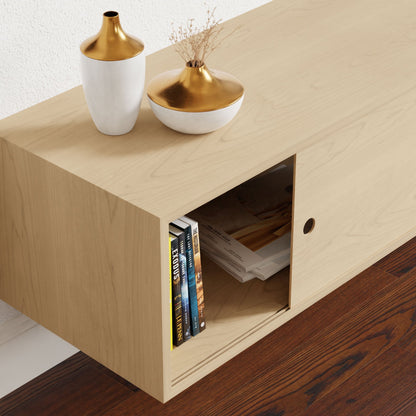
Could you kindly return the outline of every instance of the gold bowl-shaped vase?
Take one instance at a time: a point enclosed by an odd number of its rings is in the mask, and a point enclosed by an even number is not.
[[[147,93],[150,104],[155,115],[163,124],[176,131],[189,134],[201,134],[211,132],[222,127],[232,120],[240,109],[244,96],[244,89],[241,83],[232,75],[219,71],[209,70],[204,65],[200,67],[192,67],[187,65],[183,70],[179,69],[166,72],[155,77],[149,84]]]

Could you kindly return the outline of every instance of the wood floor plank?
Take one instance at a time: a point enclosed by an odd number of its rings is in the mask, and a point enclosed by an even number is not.
[[[400,343],[398,345],[403,349],[415,355],[416,358],[416,333],[412,332],[402,339]],[[416,315],[414,318],[416,322]]]
[[[401,276],[407,273],[416,267],[416,238],[414,238],[409,241],[379,261],[374,266],[379,268],[384,271],[392,274],[396,276]]]
[[[376,360],[363,371],[352,377],[324,398],[307,409],[303,416],[320,416],[324,415],[351,416],[363,415],[370,416],[416,415],[416,355],[402,349],[398,346],[394,346]]]
[[[187,415],[200,415],[201,409],[206,409],[233,394],[252,379],[268,371],[280,362],[284,362],[288,354],[300,345],[302,345],[318,333],[325,332],[327,327],[339,320],[343,320],[345,315],[355,309],[359,309],[361,304],[373,298],[378,293],[390,285],[397,285],[402,279],[374,268],[369,268],[265,338],[236,357],[166,404],[162,405],[142,392],[129,398],[106,413],[106,416],[132,416],[147,411],[152,415],[178,415],[186,408]]]
[[[97,416],[103,414],[105,410],[113,406],[134,393],[131,389],[100,371],[93,365],[88,363],[59,379],[55,379],[49,383],[46,389],[27,400],[23,398],[23,401],[11,409],[0,412],[1,415],[14,416],[26,416],[30,415],[43,416],[88,416],[86,415]]]
[[[254,379],[228,398],[216,404],[209,409],[200,413],[202,415],[229,415],[264,414],[299,415],[315,402],[328,394],[379,357],[416,328],[414,317],[416,313],[416,280],[413,276],[402,281],[389,290],[380,292],[376,297],[365,302],[359,310],[355,310],[346,315],[344,321],[336,323],[312,339],[306,344],[299,347],[283,361]]]

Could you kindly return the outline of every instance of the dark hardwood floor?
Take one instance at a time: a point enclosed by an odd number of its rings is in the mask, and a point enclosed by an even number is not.
[[[268,416],[361,416],[416,415],[416,237],[368,269],[328,296],[166,404],[161,404],[88,357],[79,353],[0,400],[0,415],[57,416],[137,416],[181,415],[214,416],[249,415]]]

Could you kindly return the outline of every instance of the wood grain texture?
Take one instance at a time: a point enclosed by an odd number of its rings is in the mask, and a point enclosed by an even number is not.
[[[416,265],[416,238],[413,238],[405,244],[375,264],[374,266],[379,268],[383,270],[396,276],[401,276],[407,273],[413,269]]]
[[[0,298],[40,323],[97,360],[159,398],[163,398],[163,347],[168,348],[168,341],[163,345],[164,326],[163,316],[168,317],[168,311],[162,315],[161,270],[160,253],[160,228],[158,219],[92,185],[5,141],[0,141],[1,172],[0,181]]]
[[[416,234],[416,180],[414,135],[416,115],[416,89],[359,119],[350,125],[332,132],[323,140],[296,155],[293,247],[292,260],[292,285],[291,304],[295,305],[320,291],[324,287],[344,275],[346,279],[378,260],[392,249],[403,236],[412,237]],[[315,218],[315,227],[308,235],[303,233],[304,224],[310,218]]]
[[[173,220],[319,140],[325,132],[348,120],[353,120],[410,89],[416,85],[416,29],[413,18],[416,13],[416,3],[406,0],[391,1],[387,0],[276,0],[224,24],[227,31],[240,27],[210,58],[207,66],[232,73],[243,82],[247,95],[240,112],[230,125],[211,134],[199,136],[189,136],[176,133],[162,126],[153,115],[145,99],[135,130],[128,135],[117,137],[105,136],[97,132],[89,116],[81,88],[77,88],[6,119],[0,121],[0,137],[26,149],[56,165],[165,220]],[[147,57],[147,81],[160,72],[184,65],[170,47]],[[183,198],[182,189],[192,190],[191,194]]]
[[[312,406],[303,414],[307,416],[319,416],[326,415],[349,416],[363,415],[370,416],[382,416],[405,415],[414,416],[416,409],[416,357],[415,350],[411,353],[394,346],[383,354],[365,369],[349,379],[329,395]]]

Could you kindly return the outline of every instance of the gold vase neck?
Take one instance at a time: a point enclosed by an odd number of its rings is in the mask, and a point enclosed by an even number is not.
[[[215,82],[215,78],[214,78],[209,70],[204,65],[200,67],[194,67],[186,66],[182,71],[179,76],[179,81],[185,88],[197,90],[204,86],[205,88]]]
[[[82,53],[86,56],[92,59],[108,61],[125,60],[133,57],[141,53],[144,49],[144,44],[138,39],[125,33],[122,28],[120,23],[119,14],[116,12],[110,11],[104,13],[102,26],[98,34],[84,41],[80,47]]]
[[[150,82],[147,93],[151,100],[165,108],[181,111],[190,112],[199,112],[216,110],[227,107],[241,98],[244,93],[244,89],[241,83],[234,77],[229,74],[219,71],[211,71],[204,65],[200,67],[193,67],[187,66],[182,70],[175,70],[166,72],[156,77]]]

